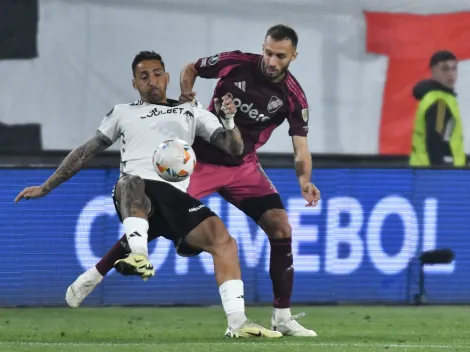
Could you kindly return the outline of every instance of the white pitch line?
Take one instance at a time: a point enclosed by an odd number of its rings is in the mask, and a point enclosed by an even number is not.
[[[215,346],[227,346],[233,344],[240,346],[245,345],[274,346],[275,342],[274,341],[269,343],[260,341],[240,342],[236,341],[218,342],[183,342],[141,343],[113,343],[101,342],[91,343],[69,342],[41,342],[9,341],[0,341],[0,346],[32,346],[41,347],[39,346],[62,347],[70,346],[77,347],[92,347],[96,346],[111,347],[118,347],[122,346],[131,347],[147,346],[151,347],[155,347],[167,345],[182,346],[200,345]],[[292,342],[279,339],[280,345],[314,347],[362,347],[385,348],[385,347],[399,349],[465,349],[470,350],[470,346],[458,345],[406,344],[398,344],[356,343],[342,343],[302,342]]]

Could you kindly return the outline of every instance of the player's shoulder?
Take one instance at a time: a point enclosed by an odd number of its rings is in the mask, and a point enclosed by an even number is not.
[[[304,91],[301,85],[294,75],[289,71],[288,70],[287,75],[285,80],[285,84],[289,92],[294,92],[292,93],[300,92],[304,95]]]
[[[212,117],[217,120],[217,118],[213,113],[208,110],[196,99],[192,100],[194,101],[184,103],[180,105],[181,107],[185,108],[185,110],[184,114],[196,119],[197,120],[203,119],[212,118]]]
[[[290,71],[288,71],[287,76],[285,80],[285,85],[287,89],[289,96],[292,97],[299,102],[303,109],[308,107],[306,95],[301,85],[295,77]]]
[[[256,61],[260,59],[262,55],[248,52],[244,52],[239,50],[234,50],[236,51],[231,51],[225,52],[225,55],[229,56],[231,55],[235,57],[239,57],[239,58],[247,60]]]
[[[195,98],[190,102],[189,103],[192,108],[204,108],[203,104],[196,98]]]
[[[124,104],[118,104],[116,105],[115,105],[107,112],[105,116],[108,118],[115,117],[119,116],[122,111],[123,105],[126,105]]]
[[[137,109],[145,104],[143,101],[139,100],[129,103],[123,103],[114,105],[109,111],[106,115],[107,118],[120,118],[126,116],[130,114]]]
[[[145,105],[145,102],[141,100],[137,100],[129,103],[122,103],[114,105],[114,109],[120,110],[128,108],[137,107]]]
[[[257,63],[261,56],[262,55],[247,52],[243,52],[239,50],[232,51],[225,51],[208,58],[208,65],[215,65],[218,61],[222,61],[227,60],[234,61],[240,64],[248,64]]]
[[[184,109],[186,111],[198,111],[202,106],[198,100],[194,99],[191,101],[183,103],[179,103],[177,106]]]
[[[120,111],[130,109],[137,107],[139,107],[145,104],[142,100],[136,100],[136,101],[129,103],[123,103],[114,105],[113,109],[115,110],[113,111]]]

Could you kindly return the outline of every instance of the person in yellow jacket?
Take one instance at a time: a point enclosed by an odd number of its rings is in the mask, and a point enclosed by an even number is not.
[[[456,56],[451,51],[438,51],[430,58],[431,79],[423,80],[417,83],[413,89],[413,95],[419,102],[416,115],[412,141],[412,149],[410,157],[410,165],[418,167],[451,165],[458,167],[466,165],[461,117],[454,89],[457,77],[457,70],[458,64]]]

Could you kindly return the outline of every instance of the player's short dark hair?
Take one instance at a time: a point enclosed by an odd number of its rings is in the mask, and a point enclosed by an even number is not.
[[[148,60],[159,60],[164,70],[165,70],[165,65],[161,56],[161,55],[153,51],[140,51],[134,58],[133,62],[132,63],[132,71],[135,76],[135,71],[136,67],[140,62]]]
[[[289,40],[291,41],[293,46],[297,48],[298,42],[298,36],[295,30],[289,26],[281,24],[280,24],[272,26],[268,29],[266,34],[265,39],[269,36],[270,37],[276,41]]]
[[[438,63],[450,60],[454,60],[457,61],[457,56],[456,58],[455,54],[450,51],[446,50],[441,50],[436,52],[432,55],[430,59],[429,66],[432,68],[438,64]]]

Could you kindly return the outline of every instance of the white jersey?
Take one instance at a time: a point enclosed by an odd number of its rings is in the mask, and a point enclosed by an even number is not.
[[[98,130],[113,143],[120,138],[121,166],[121,174],[134,175],[139,176],[144,179],[166,182],[185,192],[189,184],[189,178],[180,182],[168,182],[159,177],[152,166],[152,156],[159,144],[166,140],[177,138],[181,139],[192,145],[197,135],[209,142],[215,131],[223,127],[216,116],[210,112],[197,106],[199,104],[190,102],[179,105],[162,104],[158,105],[138,101],[133,103],[116,105],[104,118]]]

